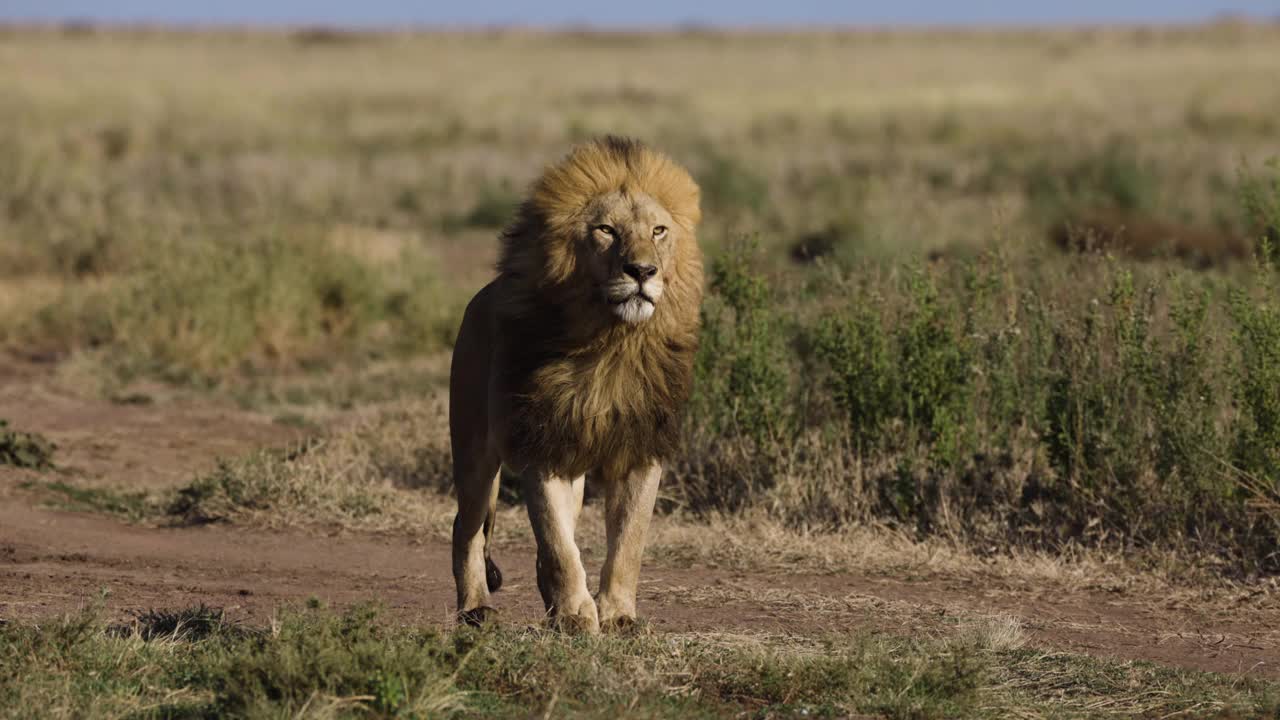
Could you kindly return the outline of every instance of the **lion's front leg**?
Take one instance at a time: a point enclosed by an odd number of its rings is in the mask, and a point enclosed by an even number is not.
[[[601,626],[628,625],[636,619],[636,601],[638,581],[647,532],[657,496],[662,470],[660,463],[655,462],[619,477],[605,477],[605,506],[607,537],[607,556],[602,572],[598,604]]]
[[[586,574],[574,537],[578,515],[582,506],[585,478],[570,479],[527,471],[522,476],[522,486],[537,545],[537,581],[547,611],[554,623],[563,628],[594,633],[599,631],[597,607],[587,587]]]

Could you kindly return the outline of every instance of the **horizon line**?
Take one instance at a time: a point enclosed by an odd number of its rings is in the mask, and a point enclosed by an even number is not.
[[[844,22],[815,23],[803,22],[736,23],[693,20],[673,22],[639,23],[575,21],[557,22],[462,22],[458,23],[294,21],[154,20],[82,17],[50,18],[0,18],[0,28],[51,31],[85,30],[124,31],[261,31],[266,32],[320,30],[342,33],[546,32],[639,33],[720,32],[855,32],[963,30],[1017,31],[1022,30],[1185,29],[1237,25],[1261,27],[1280,25],[1280,14],[1270,16],[1242,13],[1220,13],[1199,19],[1143,19],[1015,21],[912,21],[856,23]]]

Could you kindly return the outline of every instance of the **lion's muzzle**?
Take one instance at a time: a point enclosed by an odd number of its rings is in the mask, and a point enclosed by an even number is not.
[[[660,299],[664,289],[663,281],[657,274],[654,266],[634,266],[629,264],[624,267],[624,275],[614,278],[604,287],[604,298],[614,315],[626,323],[633,324],[642,323],[652,317],[656,302]]]

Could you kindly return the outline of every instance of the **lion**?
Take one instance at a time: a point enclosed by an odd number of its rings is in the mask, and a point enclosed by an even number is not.
[[[589,631],[633,624],[642,555],[663,466],[677,449],[681,417],[691,391],[702,291],[702,260],[694,232],[701,218],[698,186],[685,169],[638,141],[610,136],[578,146],[542,174],[502,235],[496,278],[476,294],[465,310],[452,358],[450,382],[450,429],[458,510],[453,527],[452,556],[459,622],[481,624],[493,613],[489,595],[500,588],[503,576],[489,553],[501,467],[518,474],[537,545],[536,581],[549,618],[556,627]],[[588,473],[603,492],[608,547],[597,596],[592,597],[574,535]]]

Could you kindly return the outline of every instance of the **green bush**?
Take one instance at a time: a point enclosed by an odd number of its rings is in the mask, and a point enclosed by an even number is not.
[[[926,273],[912,273],[908,279],[909,308],[898,322],[898,364],[901,374],[902,415],[912,436],[925,438],[938,452],[938,458],[954,468],[965,445],[965,416],[971,380],[970,350],[960,334],[956,316],[957,306],[940,301],[938,288]]]
[[[815,332],[814,343],[817,354],[830,368],[829,386],[835,403],[847,414],[850,431],[859,451],[871,450],[879,443],[890,420],[896,416],[893,403],[899,381],[890,348],[890,340],[879,316],[866,305],[859,305],[846,316],[823,318]]]
[[[792,378],[788,330],[775,304],[776,300],[765,277],[752,269],[751,263],[758,255],[755,244],[737,246],[712,262],[710,272],[710,295],[702,313],[704,330],[697,365],[695,406],[701,411],[700,419],[718,436],[747,436],[763,447],[771,441],[781,440],[790,432],[796,419],[795,403],[790,394]]]
[[[1240,354],[1241,363],[1237,376],[1236,399],[1244,418],[1237,439],[1237,461],[1242,469],[1257,476],[1258,481],[1270,487],[1273,497],[1280,493],[1280,306],[1276,300],[1280,285],[1276,282],[1273,264],[1268,260],[1263,260],[1260,265],[1258,287],[1252,292],[1236,289],[1231,300],[1231,313],[1237,324],[1235,338]],[[1270,255],[1268,244],[1264,242],[1264,258]]]
[[[1238,179],[1239,191],[1249,229],[1258,243],[1258,252],[1266,259],[1273,258],[1280,245],[1280,158],[1273,158],[1264,164],[1265,171],[1258,174],[1251,173],[1247,165],[1241,168]]]
[[[795,398],[796,361],[792,346],[794,329],[777,306],[778,297],[765,276],[752,266],[761,257],[754,243],[739,243],[711,262],[709,290],[702,309],[702,336],[695,364],[695,381],[686,428],[688,452],[678,473],[677,502],[693,511],[735,509],[758,497],[760,490],[773,484],[779,464],[779,448],[790,442],[804,404]]]
[[[962,336],[954,308],[939,302],[939,289],[926,271],[910,270],[905,283],[905,305],[898,314],[884,321],[877,312],[875,297],[858,297],[848,304],[848,310],[819,321],[812,342],[818,356],[829,368],[828,384],[837,405],[845,414],[857,448],[876,450],[890,428],[896,426],[895,436],[905,430],[906,437],[938,449],[949,461],[956,462],[966,431],[964,426],[971,378],[971,350]]]

